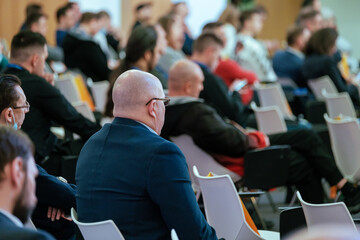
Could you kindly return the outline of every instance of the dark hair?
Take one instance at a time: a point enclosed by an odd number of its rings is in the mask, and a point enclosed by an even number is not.
[[[63,16],[65,16],[67,11],[70,9],[71,9],[71,5],[67,4],[66,5],[59,8],[58,9],[56,13],[57,24],[58,23],[60,22],[60,18]]]
[[[15,89],[16,86],[21,86],[21,82],[19,78],[17,76],[8,74],[0,74],[0,113],[6,108],[15,106],[20,97]]]
[[[26,50],[34,48],[43,48],[46,44],[46,40],[44,36],[43,36],[39,33],[28,31],[22,31],[14,36],[11,43],[11,58],[18,59],[22,61],[27,60],[27,59],[30,55],[29,54]]]
[[[166,15],[161,17],[158,21],[159,25],[164,29],[167,35],[167,38],[170,33],[170,29],[171,31],[172,26],[175,22],[176,21],[174,15],[172,14],[168,14]]]
[[[42,12],[42,5],[38,4],[29,4],[28,6],[27,4],[26,11],[26,17],[27,17],[32,14],[34,13],[38,13]]]
[[[322,14],[318,11],[313,9],[308,12],[302,13],[298,18],[299,23],[302,24],[306,21],[312,19],[314,19],[317,15]]]
[[[103,10],[101,12],[100,10],[97,14],[99,19],[103,17],[104,17],[110,18],[110,16],[108,12]]]
[[[301,6],[303,9],[303,7],[312,6],[314,2],[314,0],[304,0]]]
[[[94,19],[99,19],[99,15],[95,13],[91,12],[84,12],[81,17],[80,22],[81,23],[87,23]]]
[[[338,35],[337,31],[332,28],[323,28],[314,33],[313,34],[306,45],[305,49],[305,53],[307,56],[313,54],[328,55],[332,47],[336,44],[336,40],[338,36]]]
[[[193,51],[195,51],[201,53],[210,46],[215,44],[216,45],[224,46],[224,44],[222,40],[213,33],[203,33],[196,39],[193,45]]]
[[[126,54],[125,58],[124,58],[119,67],[118,67],[112,71],[109,78],[110,82],[110,85],[107,96],[107,101],[104,114],[106,116],[113,116],[112,110],[113,112],[112,90],[115,82],[119,75],[126,71],[131,69],[134,63],[143,57],[147,51],[154,52],[155,47],[157,42],[157,32],[153,26],[137,26],[132,32],[128,40],[125,52]]]
[[[222,22],[216,21],[218,22],[210,22],[205,25],[202,29],[202,32],[209,30],[212,30],[216,28],[224,26],[224,23]]]
[[[28,161],[31,154],[34,154],[34,145],[26,134],[20,131],[16,131],[14,128],[4,126],[0,126],[0,180],[3,180],[3,174],[5,166],[13,161],[17,157],[21,157],[23,162],[23,167],[26,171]]]
[[[144,8],[152,6],[152,3],[150,2],[145,2],[147,3],[142,3],[137,5],[135,9],[136,13],[137,12]]]
[[[39,12],[35,13],[30,14],[26,19],[25,24],[25,25],[28,30],[30,30],[32,25],[35,23],[37,23],[41,17],[43,17],[47,18],[47,15],[43,13]]]
[[[249,20],[254,14],[261,14],[261,12],[257,9],[249,9],[251,10],[247,10],[241,13],[239,20],[240,21],[241,29],[244,25],[245,21]]]
[[[288,46],[289,46],[293,45],[296,41],[297,38],[304,32],[305,28],[306,27],[300,26],[292,26],[287,32],[287,42]]]

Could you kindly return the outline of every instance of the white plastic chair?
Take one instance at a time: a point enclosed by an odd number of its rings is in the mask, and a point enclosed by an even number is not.
[[[317,100],[324,100],[324,96],[322,94],[322,89],[325,89],[327,93],[338,93],[338,91],[334,84],[328,75],[315,79],[308,80],[308,82],[307,83],[314,95]]]
[[[193,170],[194,174],[198,180],[202,191],[207,221],[216,231],[218,237],[233,240],[244,239],[248,240],[271,239],[280,239],[279,233],[259,230],[260,236],[254,231],[250,227],[246,221],[239,196],[229,175],[216,176],[208,177],[200,176],[197,168],[194,165]]]
[[[96,108],[99,112],[103,113],[104,112],[107,99],[107,94],[109,87],[109,81],[105,80],[106,81],[93,82],[93,83],[90,87],[95,103]]]
[[[86,102],[79,101],[72,104],[75,109],[82,115],[89,120],[93,122],[96,122],[95,116],[94,115],[90,108]]]
[[[287,131],[287,127],[285,122],[284,119],[281,114],[278,106],[258,107],[255,102],[251,102],[251,108],[254,110],[257,123],[259,130],[264,133],[269,135],[270,134],[280,133],[285,132]]]
[[[85,240],[98,240],[100,239],[123,240],[125,239],[113,221],[114,220],[109,220],[91,223],[86,223],[80,222],[79,223],[77,214],[74,208],[72,208],[71,211],[71,215],[72,219],[79,228]]]
[[[261,106],[262,107],[274,106],[278,106],[280,111],[282,115],[285,119],[295,120],[296,118],[293,114],[283,91],[279,83],[265,84],[258,83],[254,85],[258,93],[259,98]]]
[[[173,230],[172,228],[171,233],[171,240],[179,240],[178,236],[174,228]]]
[[[329,130],[330,137],[332,150],[335,158],[336,163],[340,171],[344,176],[347,179],[354,182],[360,182],[360,150],[359,146],[360,140],[360,131],[357,119],[344,116],[341,120],[337,120],[331,119],[327,114],[323,114],[325,119]]]
[[[229,170],[221,165],[208,154],[201,149],[194,143],[192,138],[188,135],[181,135],[176,137],[171,137],[171,141],[175,143],[179,147],[183,153],[186,159],[188,165],[190,178],[192,182],[194,190],[198,193],[196,196],[198,201],[201,192],[197,178],[194,176],[193,171],[191,171],[192,167],[196,165],[199,169],[199,172],[203,175],[207,175],[210,171],[218,175],[224,174],[228,174],[234,182],[240,181],[241,177],[235,173]]]
[[[354,222],[347,208],[343,202],[330,203],[324,204],[314,204],[308,203],[303,200],[299,191],[297,191],[297,196],[302,206],[305,217],[309,231],[311,231],[315,227],[319,225],[330,224],[334,224],[345,225],[349,227],[349,229],[354,231],[354,233],[358,233]]]
[[[59,90],[70,103],[81,101],[80,95],[75,84],[75,83],[72,78],[64,78],[66,79],[61,79],[55,80],[55,87],[59,89]]]
[[[337,93],[329,93],[325,90],[327,89],[322,89],[322,94],[325,99],[327,110],[327,112],[331,118],[333,118],[341,114],[351,117],[356,118],[356,114],[355,109],[348,93],[347,92]]]

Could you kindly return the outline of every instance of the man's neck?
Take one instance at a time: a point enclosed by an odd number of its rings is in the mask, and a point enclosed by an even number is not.
[[[14,59],[10,59],[10,63],[13,64],[20,66],[31,73],[32,73],[32,69],[31,65],[25,62],[21,62],[17,61]]]
[[[243,35],[254,37],[255,34],[253,33],[254,32],[248,29],[243,29],[239,32]]]
[[[206,59],[208,59],[204,56],[196,53],[195,52],[191,58],[193,61],[200,63],[208,67],[209,67],[206,63]]]
[[[141,59],[139,60],[133,64],[133,66],[141,70],[141,71],[148,72],[149,72],[149,69],[145,60]]]

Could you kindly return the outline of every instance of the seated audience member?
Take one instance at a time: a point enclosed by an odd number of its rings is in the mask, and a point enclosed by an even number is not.
[[[72,221],[64,220],[65,213],[70,214],[71,207],[76,207],[75,194],[76,186],[74,185],[68,184],[49,174],[42,168],[38,165],[35,166],[38,168],[39,174],[36,180],[36,194],[38,201],[31,218],[36,227],[45,230],[53,235],[58,239],[62,239],[66,240],[75,235],[75,225]],[[21,87],[20,88],[21,82],[15,75],[0,75],[0,125],[5,125],[10,126],[16,130],[20,128],[25,118],[25,114],[29,111],[30,105],[27,105],[26,97]],[[18,121],[14,122],[16,118]]]
[[[302,70],[304,76],[307,80],[312,79],[318,78],[326,75],[330,77],[338,91],[341,92],[348,92],[352,100],[354,105],[360,106],[359,92],[356,86],[352,84],[352,82],[348,82],[343,78],[339,69],[337,65],[337,62],[334,56],[337,50],[336,47],[336,40],[338,35],[335,29],[329,28],[324,28],[314,33],[309,40],[305,48],[305,52],[306,56]]]
[[[227,57],[222,55],[221,59],[220,59],[218,64],[214,71],[215,74],[224,80],[227,86],[232,90],[236,89],[241,96],[242,102],[245,104],[249,104],[252,99],[253,95],[253,90],[249,87],[258,81],[257,76],[253,72],[242,69],[240,65],[235,61]],[[225,31],[225,25],[220,22],[213,22],[206,24],[203,28],[203,33],[206,32],[213,33],[223,41],[224,45],[226,45],[228,40]],[[238,80],[246,80],[247,84],[241,90],[236,88],[236,84],[239,84]],[[223,50],[220,54],[224,54]]]
[[[4,70],[2,69],[5,69],[8,63],[8,60],[6,56],[7,56],[3,41],[4,40],[0,39],[0,72]]]
[[[152,16],[152,4],[151,2],[147,2],[145,3],[141,3],[136,6],[135,11],[135,22],[132,28],[132,31],[136,29],[134,28],[141,26],[145,26],[150,25],[150,21]]]
[[[28,100],[31,105],[32,111],[28,113],[23,125],[22,129],[27,133],[34,143],[36,147],[35,160],[53,175],[61,175],[61,157],[65,155],[75,154],[71,149],[71,142],[60,141],[50,130],[53,122],[60,124],[65,128],[80,135],[83,139],[87,139],[95,132],[100,129],[99,125],[88,120],[78,113],[59,91],[46,80],[47,75],[44,72],[44,66],[47,55],[46,40],[41,34],[32,32],[21,32],[14,36],[11,45],[11,50],[10,63],[4,73],[15,75],[21,79],[23,89]],[[19,123],[20,119],[15,119],[16,123]]]
[[[55,240],[52,236],[47,233],[40,230],[37,231],[25,228],[23,224],[30,218],[32,210],[35,208],[37,200],[35,193],[35,179],[38,173],[33,157],[34,147],[29,138],[24,134],[9,127],[0,126],[0,209],[0,239],[5,240],[33,239],[40,240]]]
[[[33,13],[27,17],[25,24],[26,26],[26,30],[29,30],[33,32],[37,32],[41,34],[46,38],[47,28],[48,30],[47,20],[48,16],[43,13]],[[53,47],[47,45],[49,55],[48,56],[47,61],[61,61],[61,63],[64,59],[64,54],[62,48],[58,47],[59,46]]]
[[[302,13],[299,15],[298,20],[299,25],[304,27],[310,31],[311,33],[312,34],[317,31],[321,29],[323,27],[322,24],[322,16],[320,12],[316,10],[312,9],[310,11]]]
[[[303,52],[307,42],[310,37],[310,31],[304,27],[298,26],[290,28],[287,34],[287,42],[288,46],[285,50],[281,50],[276,52],[273,58],[273,66],[274,70],[278,77],[285,78],[289,78],[293,80],[299,87],[306,87],[306,83],[304,78],[302,74],[302,68],[305,56]]]
[[[166,49],[164,54],[160,58],[158,64],[167,74],[172,65],[176,62],[180,60],[185,58],[185,54],[181,51],[184,41],[184,32],[182,23],[180,18],[176,15],[167,15],[160,18],[158,22],[166,32],[166,37],[168,45]]]
[[[243,47],[236,55],[237,62],[243,67],[248,70],[253,70],[261,81],[276,81],[277,77],[268,58],[268,52],[265,46],[259,40],[255,39],[256,35],[261,32],[263,26],[263,22],[261,12],[255,9],[251,10],[245,11],[240,15],[240,21],[241,27],[240,32],[238,35],[238,41],[240,41]]]
[[[110,69],[108,68],[107,59],[99,44],[93,38],[100,29],[98,25],[98,15],[90,12],[85,12],[82,16],[79,27],[76,28],[69,31],[65,37],[62,46],[64,51],[65,59],[65,65],[69,68],[77,68],[81,70],[86,76],[90,77],[94,81],[100,81],[109,79]]]
[[[304,0],[301,6],[300,12],[302,13],[306,13],[312,11],[312,10],[316,10],[316,11],[320,12],[322,8],[321,1],[319,0]]]
[[[192,60],[198,64],[203,72],[204,76],[204,89],[201,91],[200,96],[205,102],[215,108],[222,116],[234,121],[243,126],[246,126],[252,114],[243,104],[240,96],[237,91],[230,91],[222,79],[212,73],[218,65],[220,55],[223,45],[223,41],[213,33],[202,33],[194,43],[193,50]]]
[[[167,141],[159,136],[164,122],[165,106],[169,101],[165,96],[160,81],[151,74],[136,70],[131,70],[122,74],[115,83],[113,90],[114,114],[115,118],[111,124],[106,124],[100,131],[90,138],[83,148],[79,157],[76,174],[78,189],[76,197],[79,221],[90,222],[112,219],[126,239],[170,239],[170,229],[175,228],[180,239],[217,239],[215,232],[207,223],[199,208],[192,189],[186,162],[182,152],[172,143]]]
[[[239,126],[233,125],[226,122],[217,114],[216,110],[198,98],[200,92],[203,88],[204,75],[198,65],[186,60],[174,64],[169,73],[169,90],[168,94],[171,100],[169,105],[166,109],[164,126],[161,135],[166,138],[183,134],[187,134],[191,136],[196,144],[205,151],[213,155],[219,163],[242,176],[244,172],[243,165],[243,157],[246,152],[251,149],[269,146],[269,140],[271,145],[282,145],[286,144],[291,146],[291,152],[288,159],[289,163],[288,184],[294,184],[299,190],[305,200],[314,203],[322,203],[323,197],[321,178],[324,177],[331,185],[335,185],[341,190],[345,197],[345,201],[350,211],[355,212],[360,211],[360,190],[356,188],[343,177],[337,168],[334,160],[327,151],[319,137],[312,130],[295,130],[284,133],[267,136],[260,132],[247,132]]]
[[[41,13],[43,12],[42,5],[34,3],[30,4],[29,3],[26,7],[25,12],[26,19],[30,16],[31,15],[35,13]],[[26,28],[26,21],[25,19],[25,22],[21,25],[20,31],[26,30],[27,26]]]
[[[71,8],[72,7],[68,4],[64,6],[59,8],[56,13],[57,24],[56,35],[56,40],[57,46],[62,47],[64,38],[70,29],[74,27],[77,22],[75,14],[75,11]]]
[[[159,34],[159,30],[164,31],[160,28],[158,29],[152,26],[139,26],[132,32],[128,40],[126,48],[126,55],[119,67],[118,67],[111,73],[110,82],[110,87],[108,91],[107,102],[105,112],[105,116],[109,117],[113,117],[113,108],[112,93],[114,84],[118,76],[124,72],[128,70],[135,69],[147,72],[154,70],[160,57],[160,53],[162,49],[162,45],[164,40],[164,35]]]

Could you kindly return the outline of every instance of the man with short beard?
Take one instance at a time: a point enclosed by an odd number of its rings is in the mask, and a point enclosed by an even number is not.
[[[0,239],[5,240],[31,239],[38,240],[51,240],[55,238],[45,232],[32,230],[25,228],[23,224],[28,220],[31,215],[32,210],[35,208],[37,201],[35,194],[35,179],[38,174],[33,155],[34,151],[34,147],[30,139],[24,134],[9,127],[0,127]]]

